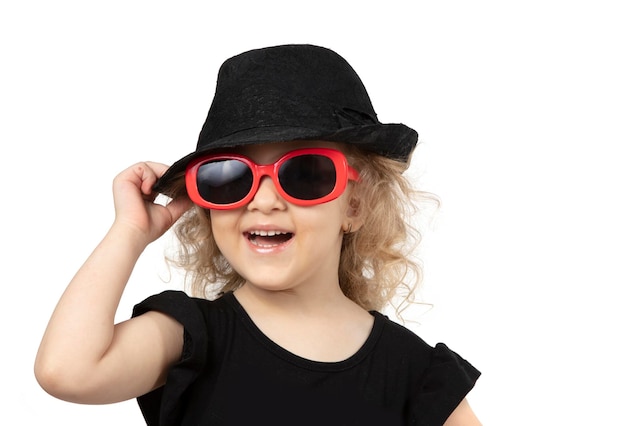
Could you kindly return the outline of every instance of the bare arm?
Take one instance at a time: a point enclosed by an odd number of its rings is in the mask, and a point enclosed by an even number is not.
[[[35,363],[35,374],[42,387],[51,394],[59,398],[80,403],[110,403],[132,398],[145,393],[162,384],[168,367],[181,355],[183,327],[170,317],[156,312],[151,312],[116,325],[113,320],[122,294],[137,260],[147,245],[162,235],[190,206],[189,200],[175,200],[166,206],[153,204],[150,192],[152,186],[167,167],[157,163],[139,163],[119,174],[114,181],[115,221],[108,232],[73,278],[56,306],[41,342]]]
[[[463,399],[461,403],[457,407],[449,417],[444,424],[444,426],[481,426],[481,423],[476,416],[469,404],[467,399]]]

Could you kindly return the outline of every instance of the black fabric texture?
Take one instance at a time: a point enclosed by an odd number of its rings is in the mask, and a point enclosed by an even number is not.
[[[343,361],[330,363],[307,360],[291,353],[274,343],[257,328],[231,292],[214,301],[192,298],[180,291],[167,291],[147,299],[134,308],[133,317],[154,309],[167,314],[180,322],[186,331],[182,359],[171,368],[164,386],[138,398],[138,402],[148,426],[219,425],[326,425],[386,425],[441,426],[473,386],[481,373],[441,342],[433,348],[412,332],[377,312],[373,312],[374,326],[365,344],[351,357]]]

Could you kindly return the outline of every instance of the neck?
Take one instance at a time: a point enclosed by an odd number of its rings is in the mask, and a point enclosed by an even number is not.
[[[309,316],[326,315],[333,310],[345,309],[347,305],[355,304],[343,294],[338,283],[331,285],[319,286],[312,288],[296,288],[280,290],[267,290],[247,283],[234,292],[241,305],[250,313],[260,314]]]
[[[283,291],[267,291],[247,284],[235,291],[235,296],[255,324],[265,336],[283,348],[304,358],[318,361],[333,362],[344,360],[358,351],[370,334],[375,318],[344,295],[337,284],[334,291],[324,290],[317,292],[307,292],[291,290]]]

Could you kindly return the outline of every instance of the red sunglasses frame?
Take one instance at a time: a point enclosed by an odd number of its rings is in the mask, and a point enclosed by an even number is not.
[[[341,151],[329,148],[306,148],[290,151],[273,163],[264,165],[259,165],[246,156],[238,154],[220,153],[203,156],[191,161],[186,168],[185,181],[188,194],[191,200],[200,207],[208,209],[223,210],[235,209],[246,205],[253,199],[258,189],[262,176],[269,176],[272,180],[277,191],[285,201],[301,206],[312,206],[328,202],[340,196],[346,188],[348,180],[359,181],[359,173],[349,165],[345,156]],[[336,173],[335,185],[330,193],[320,198],[311,200],[304,200],[296,198],[286,193],[280,184],[278,177],[278,172],[281,166],[290,159],[305,155],[319,155],[331,159],[335,167]],[[252,186],[247,194],[239,201],[227,204],[216,204],[206,200],[201,196],[197,185],[197,176],[199,168],[204,164],[214,160],[238,160],[245,164],[251,169],[253,176]]]

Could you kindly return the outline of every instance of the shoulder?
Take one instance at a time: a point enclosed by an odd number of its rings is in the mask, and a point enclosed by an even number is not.
[[[404,326],[395,322],[383,315],[377,313],[384,326],[384,330],[381,336],[391,347],[401,348],[400,350],[407,353],[411,356],[417,356],[424,357],[429,369],[434,370],[442,369],[462,372],[475,379],[480,375],[479,371],[457,353],[449,348],[445,343],[438,342],[433,346],[429,344],[411,330]]]
[[[480,374],[471,364],[443,343],[437,343],[433,346],[426,342],[412,330],[375,311],[376,321],[380,330],[374,356],[385,366],[384,371],[397,381],[405,380],[409,394],[411,416],[416,420],[417,424],[443,424],[450,415],[462,402],[467,394],[473,387]]]
[[[205,299],[189,296],[184,291],[169,290],[149,297],[136,305],[133,310],[132,316],[135,317],[150,311],[156,311],[167,315],[173,318],[184,326],[186,332],[194,332],[205,333],[207,326],[211,324],[219,326],[224,320],[224,316],[230,313],[231,318],[234,314],[233,310],[228,301],[228,294],[214,300]]]
[[[192,307],[201,311],[221,310],[226,304],[224,296],[213,300],[204,299],[190,296],[185,292],[177,290],[167,290],[149,297],[136,305],[133,310],[133,316],[137,316],[151,310],[166,311],[174,313],[178,311],[184,311]]]
[[[380,339],[389,347],[394,347],[401,348],[405,351],[429,356],[433,350],[433,347],[424,341],[421,337],[411,330],[404,326],[392,320],[385,315],[378,312],[372,312],[381,330]]]
[[[480,371],[476,369],[473,365],[457,353],[448,347],[445,343],[439,342],[434,345],[430,345],[410,329],[391,320],[386,316],[376,313],[382,323],[381,342],[382,346],[395,353],[395,357],[403,359],[415,369],[423,371],[422,381],[426,382],[430,381],[444,383],[448,386],[469,390],[473,385],[480,375]]]

